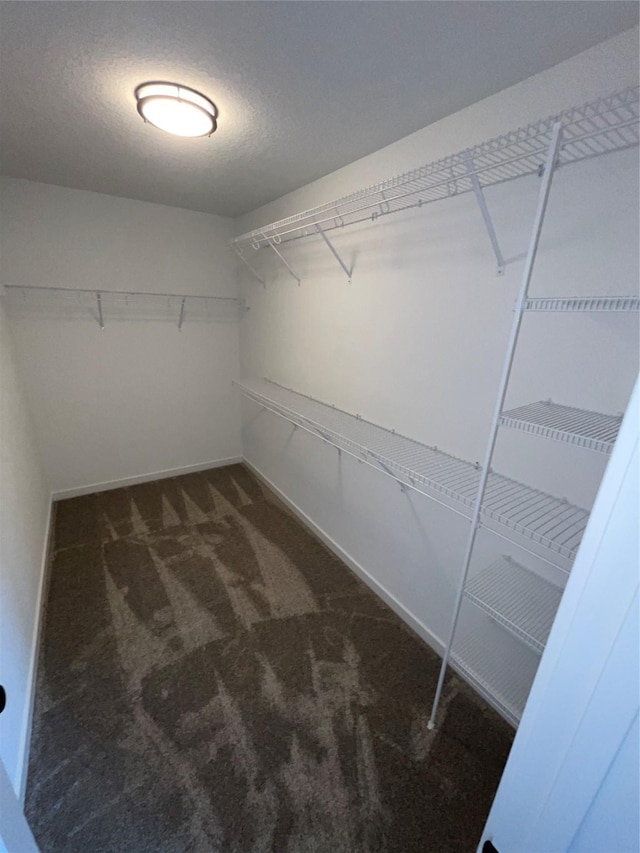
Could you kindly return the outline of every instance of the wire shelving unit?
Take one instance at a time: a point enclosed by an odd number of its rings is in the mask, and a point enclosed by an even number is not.
[[[326,234],[365,221],[373,222],[391,214],[470,192],[475,192],[497,258],[499,272],[504,271],[504,263],[483,194],[485,188],[529,175],[542,174],[554,127],[560,123],[562,130],[562,143],[554,167],[557,168],[638,145],[638,86],[627,89],[546,118],[514,131],[329,202],[264,225],[235,237],[230,246],[264,285],[264,280],[248,262],[244,251],[271,247],[295,278],[301,280],[279,250],[281,245],[304,237],[321,236],[350,280],[351,273]]]
[[[562,590],[521,565],[508,556],[503,556],[470,579],[465,589],[465,597],[497,621],[535,651],[541,653],[546,643],[562,594]]]
[[[451,652],[451,661],[454,668],[514,726],[518,724],[525,706],[540,660],[540,655],[524,643],[514,640],[510,643],[504,641],[504,630],[489,618],[485,618],[475,625],[468,627],[463,613],[463,627],[457,632]]]
[[[640,298],[636,296],[613,296],[601,297],[594,296],[590,297],[544,297],[528,298],[525,303],[524,310],[531,312],[612,312],[621,313],[636,312],[640,310]]]
[[[562,405],[548,401],[540,401],[515,408],[502,413],[501,425],[536,435],[563,442],[590,450],[609,454],[617,437],[622,419],[621,415],[613,416]]]
[[[522,322],[528,312],[610,312],[621,314],[638,311],[640,301],[637,296],[529,297],[529,290],[553,178],[557,168],[563,164],[562,154],[576,142],[570,124],[563,115],[554,124],[548,147],[536,212],[516,303],[483,464],[483,473],[478,485],[471,526],[450,628],[428,728],[434,728],[447,667],[450,661],[515,725],[519,722],[537,667],[535,656],[543,650],[562,593],[535,575],[507,558],[499,561],[474,578],[469,572],[480,522],[491,494],[489,472],[499,428],[505,426],[599,452],[610,452],[622,419],[551,403],[535,402],[507,411],[503,409]],[[481,629],[487,636],[473,636],[459,629],[460,614],[471,603],[491,617]],[[506,629],[515,639],[510,643],[501,641],[495,632]],[[560,509],[556,521],[562,525],[563,514]],[[637,138],[637,104],[634,134]],[[594,156],[605,152],[595,149]]]
[[[14,314],[23,315],[36,313],[51,316],[75,317],[82,316],[93,318],[103,330],[108,320],[138,319],[143,320],[166,320],[174,322],[180,330],[185,322],[195,320],[218,320],[239,318],[247,308],[243,299],[211,295],[187,294],[110,290],[48,286],[5,285],[0,294],[7,300],[9,308]]]
[[[465,585],[463,602],[460,607],[460,624],[454,638],[450,652],[452,665],[464,677],[515,726],[519,721],[562,596],[562,589],[549,582],[505,555],[471,577]]]
[[[481,474],[479,466],[370,422],[362,418],[267,380],[244,380],[235,383],[243,394],[261,406],[315,435],[338,449],[374,466],[404,486],[411,488],[457,511],[466,517],[470,517]],[[490,473],[482,519],[491,521],[548,552],[547,557],[558,567],[566,571],[576,552],[588,519],[588,511],[497,473]]]
[[[533,402],[505,412],[504,404],[523,318],[534,312],[629,314],[640,310],[638,295],[554,296],[531,297],[529,290],[553,178],[558,168],[639,145],[639,90],[636,86],[550,117],[328,203],[295,214],[237,236],[230,245],[240,259],[262,283],[266,282],[247,259],[264,247],[271,249],[299,284],[301,280],[283,253],[283,246],[300,239],[319,235],[349,279],[352,273],[329,238],[330,233],[466,193],[475,193],[501,274],[505,264],[484,195],[485,188],[534,174],[541,178],[537,204],[482,464],[473,464],[267,380],[247,380],[237,383],[244,395],[263,407],[396,480],[404,488],[412,488],[470,520],[469,535],[429,726],[434,729],[446,671],[449,663],[514,725],[518,725],[563,591],[507,556],[475,574],[469,573],[478,530],[482,527],[568,573],[588,520],[588,511],[492,471],[491,466],[499,428],[506,427],[597,452],[609,453],[616,438],[621,418],[548,402]]]

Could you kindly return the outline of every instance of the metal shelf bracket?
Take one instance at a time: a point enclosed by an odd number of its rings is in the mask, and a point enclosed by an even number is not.
[[[181,303],[179,318],[178,323],[178,330],[181,331],[182,326],[184,317],[185,305],[186,301],[186,297],[183,297]]]
[[[410,487],[405,483],[398,479],[388,466],[383,463],[379,458],[376,458],[375,461],[391,478],[395,480],[396,484],[399,486],[400,490],[403,494],[407,492]]]
[[[234,245],[231,246],[238,257],[248,268],[256,279],[266,288],[266,283],[265,279],[260,276],[254,268],[247,260],[244,256],[241,249]]]
[[[474,192],[477,201],[493,248],[497,263],[497,274],[500,276],[504,275],[505,269],[505,262],[499,244],[495,230],[481,186],[476,172],[476,168],[472,157],[469,152],[464,152],[463,155]]]
[[[268,237],[265,233],[263,236],[268,245],[270,246],[286,267],[291,275],[295,278],[299,285],[302,283],[300,278],[287,261],[279,250],[276,244],[281,242],[280,238],[277,239]]]
[[[98,313],[99,320],[98,320],[101,330],[104,330],[105,326],[104,323],[102,307],[101,295],[100,291],[96,293]]]
[[[352,270],[348,268],[335,248],[325,233],[325,232],[319,223],[316,223],[315,227],[323,239],[329,249],[338,262],[347,277],[348,283],[351,283]]]

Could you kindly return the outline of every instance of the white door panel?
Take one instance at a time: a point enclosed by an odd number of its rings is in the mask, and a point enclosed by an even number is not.
[[[21,807],[2,762],[0,760],[0,853],[38,853],[38,849]]]

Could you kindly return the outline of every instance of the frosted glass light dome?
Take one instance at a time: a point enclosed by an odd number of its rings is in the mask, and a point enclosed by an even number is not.
[[[190,137],[210,136],[216,129],[218,112],[216,106],[207,97],[193,89],[178,84],[163,82],[142,83],[135,91],[138,112],[145,121],[162,130],[175,135]]]

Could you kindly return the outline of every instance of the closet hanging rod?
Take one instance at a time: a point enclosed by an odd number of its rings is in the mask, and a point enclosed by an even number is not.
[[[376,464],[377,460],[373,460],[373,457],[368,458],[332,439],[329,434],[325,434],[321,429],[310,424],[306,424],[301,420],[296,420],[293,415],[287,415],[286,410],[270,405],[266,400],[258,398],[244,391],[241,384],[234,382],[241,391],[251,400],[263,409],[282,418],[292,424],[295,429],[300,429],[320,439],[326,444],[336,449],[339,453],[343,452],[360,462],[369,466],[392,479],[405,490],[409,489],[428,498],[443,507],[452,511],[461,517],[468,519],[468,513],[438,499],[431,493],[421,489],[414,482],[410,482],[401,475],[397,475],[384,465]],[[547,561],[552,567],[557,568],[555,563]]]
[[[199,299],[237,304],[242,307],[244,301],[236,297],[227,297],[215,295],[193,294],[140,291],[127,291],[98,288],[78,288],[51,286],[14,285],[4,285],[5,291],[14,292],[35,292],[65,294],[70,298],[74,295],[81,294],[89,294],[96,297],[99,293],[102,297],[110,298],[111,296],[132,297],[149,297],[184,300]]]
[[[638,145],[638,87],[632,87],[622,91],[550,117],[338,199],[282,219],[240,235],[231,241],[232,247],[250,246],[257,250],[274,238],[278,243],[318,234],[316,226],[320,224],[325,232],[474,190],[474,179],[481,189],[527,175],[540,173],[554,123],[561,122],[563,130],[563,144],[558,157],[558,167]]]
[[[299,427],[316,435],[324,441],[393,477],[398,483],[418,492],[469,519],[481,471],[478,466],[337,408],[267,380],[235,380],[235,384],[243,394],[259,405]],[[481,525],[500,537],[500,530],[509,532],[508,541],[528,551],[524,539],[536,544],[533,554],[563,572],[568,572],[588,518],[588,512],[561,499],[491,471]]]

